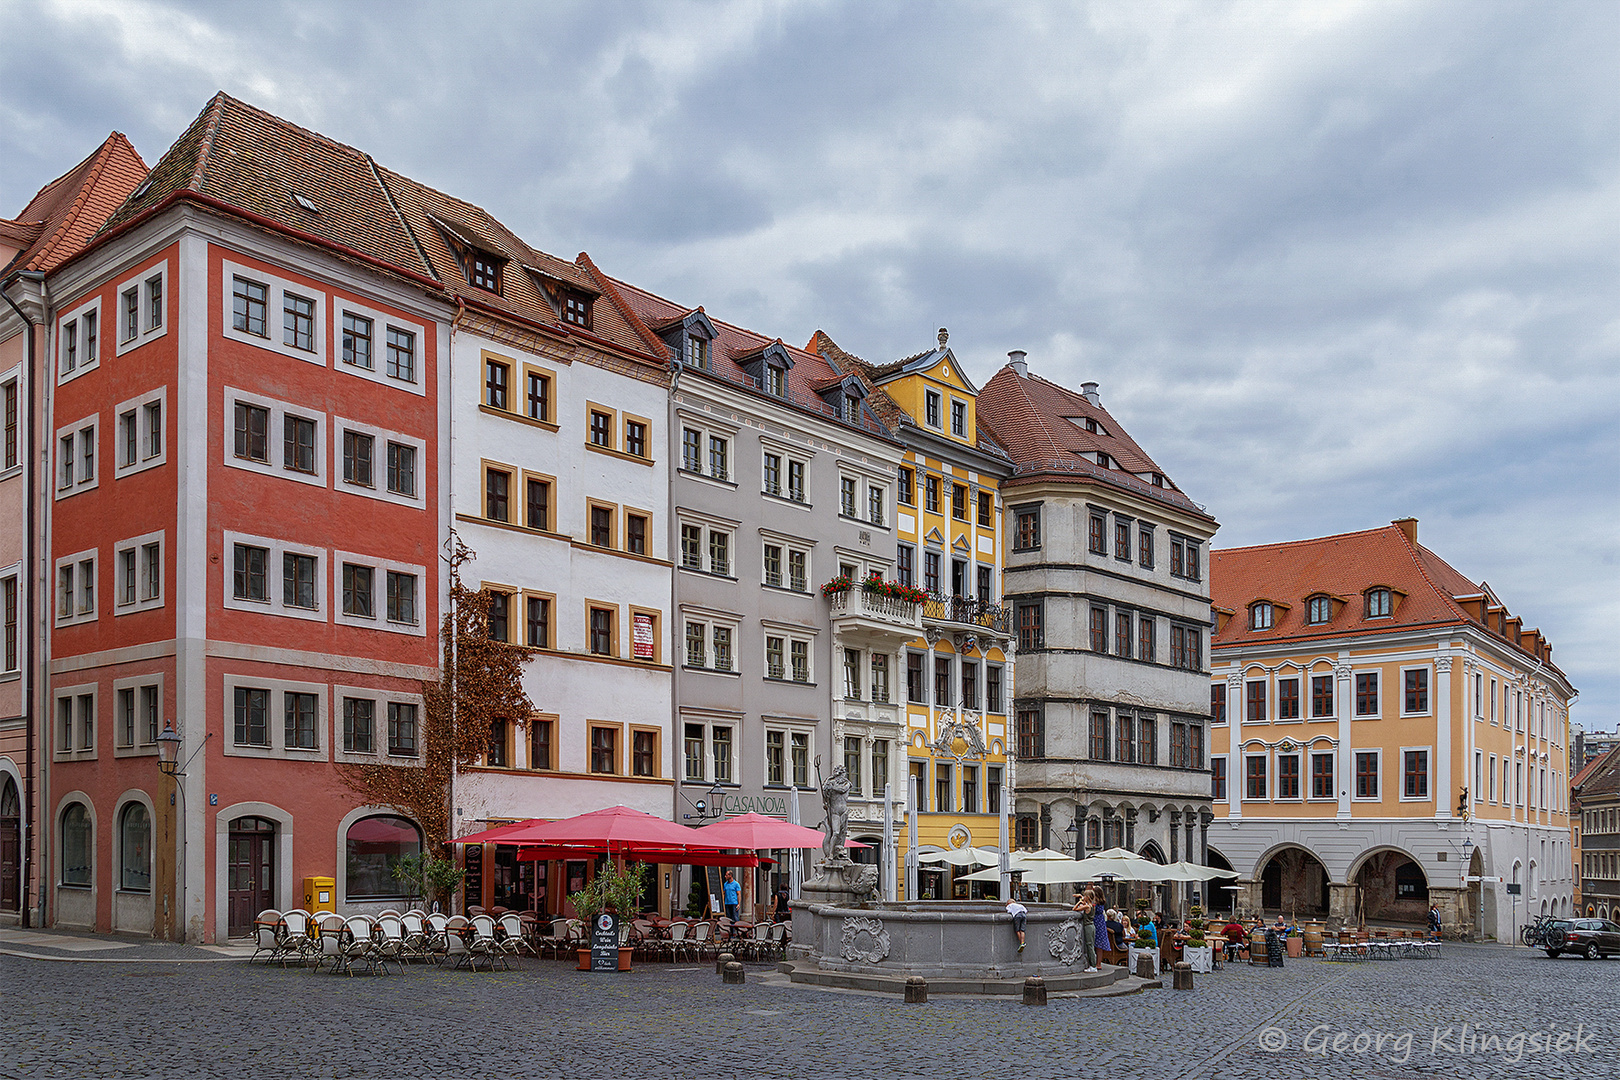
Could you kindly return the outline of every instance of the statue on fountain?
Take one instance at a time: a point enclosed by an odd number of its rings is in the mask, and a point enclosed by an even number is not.
[[[848,797],[851,787],[846,768],[840,765],[829,774],[822,785],[822,794],[826,820],[826,838],[823,845],[823,865],[845,864],[850,861],[846,847],[848,824]]]
[[[801,894],[807,903],[854,903],[875,899],[878,889],[878,866],[855,863],[850,859],[846,847],[849,820],[848,797],[852,787],[845,767],[839,766],[827,775],[821,786],[825,818],[824,826],[826,835],[823,845],[823,858],[808,881],[802,883]]]

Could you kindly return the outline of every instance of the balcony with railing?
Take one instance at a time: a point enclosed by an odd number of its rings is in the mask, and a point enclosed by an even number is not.
[[[972,627],[1003,635],[1010,633],[1010,611],[1006,606],[969,596],[931,595],[923,604],[922,618],[926,622],[951,624],[955,626]]]
[[[903,632],[908,636],[919,634],[922,627],[921,614],[922,602],[905,597],[868,589],[852,584],[842,588],[824,589],[831,606],[831,616],[836,626],[843,622],[845,630],[864,629],[882,634],[888,632]]]

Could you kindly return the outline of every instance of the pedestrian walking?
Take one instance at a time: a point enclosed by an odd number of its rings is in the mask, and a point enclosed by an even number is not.
[[[1109,947],[1109,933],[1107,923],[1105,906],[1100,890],[1092,889],[1093,906],[1092,911],[1094,944],[1097,951],[1106,951]],[[1095,970],[1098,966],[1094,960],[1092,967],[1087,970]]]
[[[1072,910],[1080,914],[1081,925],[1079,934],[1085,971],[1089,973],[1097,971],[1097,959],[1093,918],[1096,903],[1090,890],[1086,889],[1081,891]]]

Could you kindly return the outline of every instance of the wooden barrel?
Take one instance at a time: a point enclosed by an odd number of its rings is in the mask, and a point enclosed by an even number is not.
[[[1305,951],[1307,955],[1318,956],[1322,955],[1324,923],[1312,921],[1305,924],[1303,931]]]
[[[1263,966],[1267,964],[1265,929],[1257,928],[1250,933],[1250,964]]]

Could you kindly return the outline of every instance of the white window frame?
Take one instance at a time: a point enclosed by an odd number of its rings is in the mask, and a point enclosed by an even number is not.
[[[423,470],[427,460],[425,440],[399,432],[339,416],[334,414],[330,419],[334,436],[334,449],[339,460],[334,477],[334,488],[339,491],[376,500],[419,509],[425,505]],[[369,487],[348,482],[342,478],[342,447],[339,441],[343,432],[351,432],[372,436],[373,440],[373,484]],[[416,496],[406,496],[387,490],[387,446],[390,442],[412,447],[416,450]]]
[[[1341,761],[1334,749],[1322,750],[1303,743],[1300,751],[1303,755],[1301,783],[1302,800],[1306,802],[1325,803],[1337,802],[1337,793],[1344,778],[1340,774]],[[1313,794],[1314,788],[1314,774],[1313,757],[1324,753],[1333,759],[1334,771],[1333,784],[1328,795],[1319,797]]]
[[[77,685],[53,687],[51,696],[52,704],[50,717],[53,757],[57,761],[90,761],[99,758],[101,689],[97,682]],[[71,701],[72,717],[69,747],[58,745],[60,704],[64,700]],[[91,745],[87,748],[82,748],[83,717],[78,708],[78,699],[85,695],[92,696],[91,728],[92,732]]]
[[[167,387],[163,386],[133,398],[122,401],[114,408],[113,454],[114,478],[119,479],[166,463],[167,433],[170,416],[167,401]],[[137,456],[133,462],[124,463],[121,452],[125,442],[122,426],[124,415],[134,412],[137,431]],[[146,422],[147,408],[153,404],[159,405],[162,423],[159,434],[159,445],[153,454],[147,442],[148,426]]]
[[[336,340],[333,350],[333,369],[372,383],[391,387],[420,396],[426,396],[424,372],[424,343],[427,339],[427,331],[422,325],[381,311],[341,296],[334,296],[332,303],[335,313],[333,323]],[[372,325],[372,368],[368,370],[342,361],[343,317],[347,313],[370,320]],[[408,381],[387,375],[387,340],[389,326],[414,334],[412,365],[414,380]]]
[[[1270,781],[1273,794],[1272,802],[1301,803],[1308,801],[1310,785],[1309,754],[1303,745],[1297,744],[1293,751],[1276,751],[1272,756]],[[1300,763],[1296,778],[1298,785],[1298,794],[1292,797],[1285,797],[1280,794],[1280,760],[1285,757],[1293,757]]]
[[[1434,747],[1420,746],[1400,746],[1400,760],[1399,801],[1405,803],[1417,803],[1436,802],[1438,798],[1435,788],[1436,773]],[[1408,796],[1405,789],[1406,763],[1406,755],[1410,752],[1425,752],[1427,756],[1427,779],[1426,786],[1429,793],[1425,796]]]
[[[334,683],[331,691],[332,761],[353,764],[387,764],[419,768],[423,766],[421,728],[425,700],[420,694],[416,694]],[[343,746],[343,703],[346,697],[373,701],[373,743],[376,749],[370,753],[346,751]],[[418,723],[417,753],[410,756],[389,754],[388,749],[388,704],[408,704],[417,707]],[[304,755],[310,751],[294,751]]]
[[[1349,683],[1349,700],[1345,703],[1352,721],[1375,721],[1383,718],[1383,704],[1388,681],[1383,677],[1386,673],[1382,666],[1365,669],[1353,669]],[[1365,714],[1359,712],[1357,708],[1357,677],[1366,674],[1376,675],[1378,683],[1376,708],[1374,712]]]
[[[118,541],[114,546],[113,613],[115,617],[165,607],[167,592],[163,576],[166,569],[166,540],[165,531],[161,530]],[[159,579],[155,597],[147,597],[143,573],[145,564],[143,548],[152,543],[158,543]],[[122,582],[117,580],[122,570],[122,557],[125,552],[134,553],[137,584],[135,600],[127,603],[122,600]]]
[[[117,714],[118,702],[122,691],[129,690],[135,695],[135,706],[138,712],[140,705],[140,693],[143,688],[156,686],[158,706],[158,730],[163,731],[166,677],[161,673],[156,672],[116,679],[112,683],[113,714],[111,722],[114,752],[115,757],[155,756],[158,752],[158,743],[144,741],[141,722],[137,714],[133,744],[119,744],[119,718]]]
[[[426,636],[426,621],[424,617],[426,570],[423,566],[334,549],[331,554],[329,592],[332,598],[332,619],[334,623],[365,629],[378,630],[418,637]],[[375,616],[371,618],[349,615],[343,612],[341,603],[342,569],[346,563],[370,567],[374,569],[373,590]],[[387,573],[392,572],[414,574],[418,583],[416,602],[418,620],[413,624],[392,621],[387,618]],[[512,593],[517,597],[521,598],[521,593]]]
[[[966,439],[968,435],[968,407],[967,402],[953,395],[949,395],[949,428],[950,434],[956,437]],[[958,407],[961,411],[962,423],[962,431],[956,431],[956,418]]]
[[[54,626],[61,627],[90,623],[97,621],[102,591],[99,580],[99,548],[92,548],[55,559],[51,583],[54,611]],[[79,599],[83,594],[82,576],[79,565],[86,560],[95,564],[95,578],[93,582],[92,603],[88,612],[79,612]],[[59,582],[61,570],[70,564],[74,569],[74,593],[70,611],[64,613],[60,608]]]
[[[762,662],[767,655],[767,638],[783,638],[783,676],[779,679],[769,676],[767,663],[761,662],[762,677],[770,682],[804,686],[816,686],[817,682],[815,640],[819,632],[810,628],[761,620],[760,638]],[[806,644],[807,677],[804,681],[794,680],[792,662],[793,646],[795,642]]]
[[[126,338],[122,324],[115,329],[115,356],[122,356],[127,352],[167,335],[169,321],[167,313],[170,294],[169,283],[169,260],[165,258],[120,281],[114,292],[115,306],[121,320],[124,309],[123,299],[126,292],[133,287],[138,293],[137,326],[134,333]],[[152,326],[150,319],[150,282],[158,280],[162,289],[165,317],[162,323]]]
[[[760,528],[761,576],[761,585],[800,595],[814,595],[815,586],[814,557],[815,541]],[[776,546],[782,548],[781,585],[770,585],[766,580],[764,550],[765,546]],[[791,573],[791,552],[801,552],[805,558],[805,588],[803,592],[793,589]]]
[[[98,488],[104,462],[100,450],[100,416],[98,412],[56,429],[53,450],[51,481],[54,499],[58,501]],[[83,476],[81,457],[82,438],[85,431],[92,432],[93,475],[87,481]],[[61,485],[62,467],[62,439],[68,436],[72,436],[72,483]]]
[[[1382,747],[1375,748],[1353,748],[1349,754],[1350,772],[1346,779],[1351,795],[1351,802],[1370,803],[1382,802],[1384,797],[1384,780],[1382,764]],[[1377,763],[1378,795],[1367,797],[1356,795],[1356,788],[1358,775],[1357,756],[1364,753],[1373,754]]]
[[[733,489],[738,487],[738,426],[718,422],[715,417],[705,414],[679,410],[677,414],[677,430],[679,434],[675,471],[684,479],[695,479]],[[722,478],[712,474],[711,443],[715,438],[725,442],[727,474]],[[688,469],[685,456],[685,434],[688,430],[697,432],[699,436],[698,470]],[[650,460],[652,431],[648,430],[649,456],[640,460]],[[622,433],[616,438],[622,443]]]
[[[222,540],[222,606],[227,609],[318,622],[328,622],[329,597],[326,565],[329,561],[327,549],[281,540],[225,530]],[[234,598],[234,550],[239,543],[267,549],[267,601]],[[315,557],[316,607],[312,609],[286,606],[284,602],[283,556],[287,554],[305,555]]]
[[[0,681],[8,681],[18,678],[28,663],[30,635],[25,614],[27,605],[24,590],[27,584],[22,578],[22,564],[20,560],[7,567],[0,569],[0,582],[13,581],[13,593],[16,609],[12,614],[16,637],[16,666],[4,667],[3,642],[0,642]],[[0,610],[0,621],[4,618],[5,612]],[[54,592],[55,584],[54,579],[50,586]]]
[[[1231,796],[1232,780],[1230,768],[1231,753],[1226,754],[1213,754],[1207,755],[1207,759],[1211,764],[1210,768],[1213,776],[1213,762],[1218,759],[1226,763],[1227,770],[1226,777],[1226,798],[1214,798],[1212,793],[1212,802],[1217,803],[1229,804],[1234,801]]]
[[[98,296],[74,308],[57,320],[56,346],[53,368],[56,384],[61,385],[71,381],[91,370],[97,369],[103,352],[106,331],[105,320],[101,317],[102,299]],[[98,328],[96,354],[87,360],[76,358],[73,371],[64,372],[62,365],[64,360],[65,338],[64,328],[71,323],[77,324],[86,313],[93,313]],[[83,356],[84,336],[79,328],[77,342],[79,357]]]
[[[323,367],[328,366],[326,337],[329,300],[326,292],[317,287],[283,278],[263,269],[223,259],[221,282],[222,335],[226,338]],[[237,276],[267,285],[266,318],[267,338],[235,329],[233,308],[234,280]],[[285,297],[288,291],[314,301],[311,351],[284,344],[284,319]]]
[[[762,785],[768,790],[790,791],[794,789],[792,751],[794,734],[806,735],[812,764],[809,773],[810,786],[799,790],[812,790],[814,783],[814,759],[817,751],[816,728],[813,724],[778,716],[764,716],[762,720],[765,733],[779,731],[783,733],[783,783],[775,786],[768,781],[768,742],[765,736],[761,737],[759,762],[761,770]]]
[[[732,678],[740,677],[739,651],[741,616],[734,612],[688,605],[679,608],[679,623],[680,635],[677,643],[681,666],[691,671]],[[686,647],[686,631],[688,624],[704,625],[704,664],[700,666],[689,663]],[[730,630],[731,636],[731,667],[726,669],[717,668],[714,663],[714,632],[717,628]],[[684,755],[684,734],[682,740],[682,752]]]
[[[331,690],[327,684],[265,678],[245,673],[227,672],[220,676],[223,686],[222,730],[223,734],[221,752],[228,756],[314,761],[331,760]],[[268,689],[267,726],[269,746],[247,746],[234,743],[234,693],[239,688]],[[285,697],[288,692],[316,694],[317,700],[315,731],[318,746],[310,749],[285,747]]]
[[[223,462],[226,466],[324,488],[329,486],[327,478],[329,417],[324,412],[303,408],[226,385],[223,394]],[[267,424],[267,461],[263,463],[236,457],[234,453],[234,416],[237,403],[265,408],[269,413]],[[315,422],[315,473],[307,473],[285,468],[285,420],[288,413]]]
[[[1400,667],[1399,698],[1399,717],[1421,717],[1433,715],[1434,709],[1434,696],[1436,684],[1432,664],[1419,664]],[[1417,712],[1407,712],[1405,708],[1406,704],[1406,679],[1407,671],[1420,670],[1427,672],[1426,693],[1428,708]],[[1379,692],[1382,698],[1382,686]]]
[[[737,536],[741,522],[683,509],[678,511],[677,546],[674,562],[677,569],[690,573],[700,573],[727,579],[737,580],[739,566]],[[687,566],[681,546],[682,532],[687,526],[701,530],[698,566]],[[726,537],[729,563],[723,574],[715,570],[712,559],[711,537],[717,533]]]
[[[923,419],[925,427],[936,431],[944,431],[946,422],[945,413],[945,395],[939,390],[925,388],[924,413]],[[929,419],[929,404],[935,405],[939,418],[938,423]]]
[[[808,511],[812,506],[810,499],[810,463],[816,454],[814,450],[761,436],[760,441],[761,450],[760,459],[761,493],[766,496]],[[780,491],[772,493],[765,488],[764,457],[767,453],[777,455],[781,460]],[[790,477],[793,463],[799,465],[804,477],[803,499],[794,499],[791,494]]]
[[[5,479],[22,473],[25,462],[23,448],[25,428],[27,421],[27,403],[23,395],[24,384],[20,364],[0,375],[0,389],[10,385],[16,401],[16,427],[13,437],[13,445],[10,449],[17,463],[8,468],[3,465],[5,453],[7,449],[3,441],[3,432],[0,432],[0,479]]]

